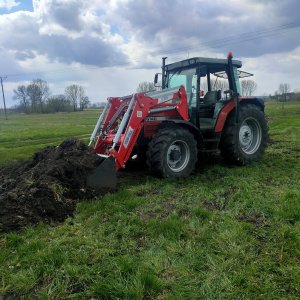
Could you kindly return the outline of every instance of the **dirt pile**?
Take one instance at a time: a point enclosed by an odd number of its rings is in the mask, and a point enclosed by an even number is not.
[[[92,153],[84,143],[76,139],[67,139],[57,147],[49,146],[34,154],[32,159],[9,167],[0,168],[0,233],[23,228],[27,225],[36,223],[40,221],[53,222],[62,221],[67,217],[73,214],[77,201],[81,199],[89,199],[98,196],[104,192],[98,192],[86,186],[86,176],[100,164],[102,159],[94,153]]]

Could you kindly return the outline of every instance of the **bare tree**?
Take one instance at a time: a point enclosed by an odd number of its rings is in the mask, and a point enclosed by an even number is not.
[[[54,95],[48,98],[47,100],[47,104],[46,111],[49,112],[60,112],[71,111],[72,109],[72,107],[70,101],[67,99],[66,99],[65,95],[64,95],[58,94],[60,95]]]
[[[137,91],[138,93],[143,92],[143,93],[151,91],[155,91],[156,90],[155,86],[153,82],[143,82],[139,83],[139,84],[137,88]]]
[[[80,106],[80,103],[81,101],[85,96],[84,88],[83,87],[79,85],[74,84],[69,86],[65,88],[65,94],[68,100],[72,103],[74,111],[77,111],[78,106]]]
[[[248,80],[242,80],[241,82],[242,92],[243,96],[252,96],[256,89],[257,89],[257,85],[255,81],[250,79],[246,79]]]
[[[85,110],[83,109],[87,108],[90,103],[90,101],[88,97],[87,96],[83,96],[80,100],[80,110]]]
[[[287,83],[281,83],[279,86],[279,90],[278,88],[279,93],[282,97],[282,98],[285,102],[287,99],[288,94],[291,90],[291,88],[289,84]]]
[[[48,98],[50,94],[50,90],[47,82],[41,79],[37,79],[32,81],[38,86],[38,87],[40,91],[40,97],[39,101],[40,101],[41,108]]]
[[[33,111],[38,112],[43,112],[43,105],[49,96],[50,92],[49,91],[49,87],[47,82],[41,79],[35,79],[28,85],[27,90],[27,94],[30,99]],[[38,108],[39,105],[39,110]]]
[[[38,110],[38,105],[40,96],[40,92],[38,86],[32,83],[27,86],[27,94],[30,100],[31,105],[31,109],[33,112],[37,112]]]
[[[281,97],[282,104],[282,108],[284,108],[284,102],[288,101],[287,100],[288,94],[291,90],[291,88],[289,84],[287,83],[281,83],[279,86],[279,87],[278,91]]]
[[[24,107],[24,111],[25,113],[29,113],[29,107],[30,103],[29,102],[29,98],[27,92],[27,87],[25,85],[21,85],[16,88],[18,89],[14,89],[14,94],[13,98],[16,100],[19,100],[21,105],[22,106]]]
[[[222,93],[227,90],[229,89],[228,81],[223,79],[218,78],[218,80],[217,80],[213,83],[211,83],[212,89],[213,90],[221,90]]]

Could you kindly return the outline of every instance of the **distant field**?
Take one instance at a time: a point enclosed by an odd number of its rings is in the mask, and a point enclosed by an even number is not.
[[[0,117],[0,164],[13,160],[27,158],[37,150],[49,145],[56,145],[66,138],[69,137],[77,137],[87,141],[93,130],[99,114],[99,110],[88,110],[83,112],[69,113],[45,114],[32,114],[28,115],[22,114],[9,115],[6,121],[3,116]]]
[[[299,299],[300,290],[300,103],[285,103],[285,109],[281,109],[281,103],[267,103],[266,109],[270,130],[270,144],[262,160],[246,167],[227,166],[219,157],[208,158],[201,162],[195,175],[186,180],[162,180],[154,178],[144,171],[120,172],[118,193],[105,195],[102,199],[85,201],[79,204],[75,216],[56,226],[41,224],[18,233],[0,234],[0,294],[23,299],[218,299]],[[1,163],[28,157],[36,150],[50,144],[57,144],[66,137],[77,136],[86,139],[92,130],[98,115],[96,111],[50,115],[10,116],[8,121],[0,119],[0,151]]]

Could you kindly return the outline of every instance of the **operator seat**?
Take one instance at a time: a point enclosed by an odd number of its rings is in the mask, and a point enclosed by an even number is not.
[[[215,113],[216,109],[219,110],[219,106],[223,104],[220,101],[222,96],[221,94],[221,90],[217,90],[213,91],[208,91],[205,95],[203,99],[199,99],[202,100],[202,104],[200,101],[199,110],[199,118],[200,130],[209,132],[213,131],[216,123],[216,115]],[[210,140],[208,139],[207,138],[205,147],[208,149],[215,147],[217,147],[216,143],[218,144],[219,140],[213,140],[215,139]]]
[[[199,114],[200,118],[212,118],[214,114],[214,111],[216,103],[221,99],[221,90],[216,90],[218,91],[209,91],[205,94],[204,98],[200,99],[201,102],[199,104]]]
[[[216,90],[218,91],[209,91],[207,92],[202,100],[203,100],[203,103],[200,103],[200,106],[210,106],[215,105],[215,103],[221,99],[221,90]]]

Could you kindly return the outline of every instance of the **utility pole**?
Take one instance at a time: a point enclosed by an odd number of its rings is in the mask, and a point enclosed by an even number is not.
[[[8,77],[6,76],[0,76],[1,83],[2,93],[3,98],[4,110],[6,120],[7,120],[7,116],[6,107],[5,98],[3,86],[3,79],[5,79]]]

